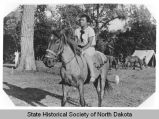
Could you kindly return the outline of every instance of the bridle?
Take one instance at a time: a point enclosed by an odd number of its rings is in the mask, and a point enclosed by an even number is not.
[[[45,50],[54,56],[57,57],[61,54],[63,53],[64,49],[63,47],[62,50],[58,51],[58,53],[56,53],[53,51],[49,49]],[[72,57],[67,61],[63,61],[64,64],[68,64],[69,63],[75,58],[75,53],[73,57]],[[51,57],[47,55],[48,58],[52,58]],[[63,58],[63,60],[64,60],[64,59]]]
[[[64,51],[62,49],[62,52],[57,54],[53,51],[49,49],[45,50],[50,53],[56,57]],[[71,62],[75,57],[75,55],[68,60],[69,61],[64,61],[64,64],[67,64]],[[50,57],[46,56],[49,58],[52,58]],[[64,60],[64,59],[63,58],[63,60]]]
[[[46,51],[57,57],[57,54],[53,51],[49,49],[46,50]]]

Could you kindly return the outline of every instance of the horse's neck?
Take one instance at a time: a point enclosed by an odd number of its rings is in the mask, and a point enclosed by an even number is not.
[[[62,57],[62,62],[65,64],[69,62],[73,59],[74,55],[73,51],[71,49],[68,45],[65,45],[63,50]]]

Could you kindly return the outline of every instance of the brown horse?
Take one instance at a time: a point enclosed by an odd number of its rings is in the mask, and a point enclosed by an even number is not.
[[[125,60],[125,65],[128,67],[129,62],[132,67],[133,65],[133,69],[135,69],[136,63],[138,63],[140,67],[141,71],[142,69],[143,61],[137,56],[127,56]]]
[[[62,65],[60,73],[62,80],[61,85],[62,83],[63,97],[63,98],[61,102],[61,106],[65,106],[65,105],[68,100],[67,95],[68,97],[68,88],[65,88],[69,86],[70,87],[72,86],[78,89],[80,98],[80,105],[82,106],[86,106],[85,100],[84,97],[84,84],[89,83],[90,77],[90,72],[87,65],[85,60],[83,57],[83,56],[76,55],[75,46],[66,35],[64,32],[60,32],[54,31],[52,35],[52,40],[50,40],[47,51],[46,57],[48,58],[52,58],[56,59],[58,57],[61,59]],[[98,96],[98,106],[101,106],[105,90],[109,90],[112,88],[110,84],[110,81],[107,80],[108,71],[109,67],[109,62],[107,61],[108,62],[104,62],[102,66],[100,68],[100,72],[96,74],[97,76],[97,77],[94,83],[93,83],[96,89]]]
[[[118,61],[117,57],[112,56],[108,55],[106,55],[109,61],[110,67],[108,68],[112,69],[110,68],[115,68],[117,71],[118,65]]]

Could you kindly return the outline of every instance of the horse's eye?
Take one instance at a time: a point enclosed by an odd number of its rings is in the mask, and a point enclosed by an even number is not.
[[[61,42],[58,40],[57,39],[56,44],[59,44]]]

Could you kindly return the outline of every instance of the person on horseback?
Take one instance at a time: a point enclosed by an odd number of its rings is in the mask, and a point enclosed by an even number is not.
[[[98,106],[100,107],[102,106],[102,102],[106,90],[108,91],[112,89],[111,85],[109,84],[112,83],[108,80],[109,62],[106,56],[102,53],[98,51],[96,51],[94,46],[96,45],[95,34],[93,28],[92,28],[87,24],[90,22],[90,18],[86,15],[82,15],[80,18],[80,26],[79,28],[75,30],[75,34],[76,38],[71,39],[69,35],[70,34],[64,31],[66,30],[60,30],[53,31],[51,37],[54,37],[49,42],[45,57],[51,59],[56,59],[53,61],[57,61],[59,58],[62,63],[60,71],[61,80],[60,84],[62,84],[62,90],[63,94],[61,102],[61,106],[65,106],[66,102],[70,101],[72,102],[68,96],[70,88],[70,87],[74,87],[78,89],[80,99],[79,100],[81,106],[85,106],[87,105],[84,98],[84,84],[91,83],[96,89],[98,96]],[[115,81],[116,85],[117,84],[119,83],[119,78],[120,77],[116,76]],[[80,53],[79,55],[78,53],[78,49],[79,49]],[[76,40],[76,42],[73,41]],[[79,44],[79,48],[78,47]]]
[[[80,49],[81,54],[83,55],[86,60],[87,63],[90,70],[91,79],[89,80],[92,82],[94,82],[96,78],[95,75],[93,60],[91,59],[93,59],[92,56],[93,56],[95,52],[95,48],[94,46],[96,45],[95,34],[94,29],[90,26],[88,25],[90,22],[91,21],[89,16],[84,14],[80,16],[80,27],[75,30],[75,39],[78,45],[78,46]]]

